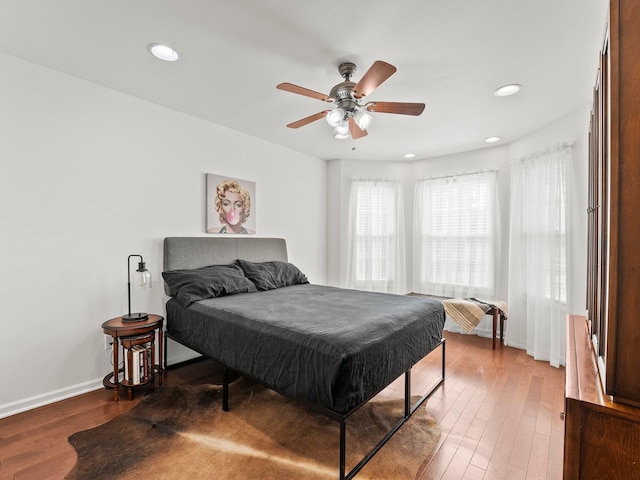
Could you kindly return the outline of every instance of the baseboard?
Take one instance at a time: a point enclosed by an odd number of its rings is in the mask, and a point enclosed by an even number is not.
[[[103,388],[102,377],[97,379],[92,380],[61,389],[30,397],[9,403],[0,405],[0,418],[4,418],[10,416],[40,407],[99,389]]]
[[[492,338],[492,333],[493,335],[492,329],[488,329],[476,328],[471,332],[467,332],[461,328],[451,329],[446,327],[443,329],[452,333],[457,333],[463,335],[472,335],[481,337],[486,338]],[[497,333],[499,336],[499,328]]]
[[[19,400],[13,402],[0,405],[0,419],[24,412],[73,397],[104,388],[103,381],[103,377],[60,389]],[[173,365],[185,362],[199,357],[199,354],[189,350],[185,350],[172,357],[168,358],[169,365]]]

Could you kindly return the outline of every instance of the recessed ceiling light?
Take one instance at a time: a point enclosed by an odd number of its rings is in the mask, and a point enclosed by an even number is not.
[[[522,87],[521,85],[517,84],[508,84],[502,86],[498,88],[494,91],[494,95],[497,96],[503,97],[512,95],[518,92]]]
[[[490,136],[492,137],[488,137],[483,140],[487,143],[493,143],[497,142],[501,140],[501,137],[497,136]]]
[[[415,158],[416,154],[412,153],[407,153],[403,155],[403,157],[408,159],[413,158]]]
[[[156,43],[148,45],[148,49],[152,55],[161,60],[171,62],[177,61],[180,57],[177,51],[167,45]]]

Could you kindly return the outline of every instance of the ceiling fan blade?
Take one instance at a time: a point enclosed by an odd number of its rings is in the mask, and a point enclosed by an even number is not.
[[[425,103],[414,103],[392,102],[372,102],[366,105],[366,109],[371,112],[388,113],[397,114],[412,115],[416,116],[421,115],[425,108]]]
[[[277,84],[276,88],[282,90],[297,94],[303,95],[323,101],[330,102],[334,101],[327,95],[289,83],[282,83],[278,85]]]
[[[325,110],[299,120],[291,123],[286,126],[292,128],[298,128],[308,124],[325,117],[329,110]]]
[[[369,94],[396,72],[396,67],[385,62],[378,60],[373,64],[356,85],[353,90],[355,98],[361,98]]]
[[[352,117],[350,117],[349,120],[349,129],[351,136],[354,140],[361,138],[367,135],[367,131],[360,128]]]

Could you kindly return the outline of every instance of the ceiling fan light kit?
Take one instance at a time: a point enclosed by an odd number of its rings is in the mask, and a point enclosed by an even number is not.
[[[396,67],[382,61],[376,61],[357,83],[350,80],[357,68],[354,63],[346,62],[339,65],[338,70],[344,81],[334,86],[327,95],[289,83],[280,83],[276,88],[286,91],[310,97],[326,102],[331,102],[335,105],[333,109],[320,112],[287,125],[290,128],[298,128],[324,117],[329,125],[334,128],[334,137],[338,139],[345,139],[351,136],[354,140],[367,135],[367,129],[373,121],[373,112],[400,114],[418,116],[423,112],[425,107],[424,103],[376,102],[361,104],[359,100],[372,92],[396,71]]]

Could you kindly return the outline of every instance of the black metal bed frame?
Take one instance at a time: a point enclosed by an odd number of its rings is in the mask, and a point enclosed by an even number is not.
[[[404,374],[404,415],[386,434],[350,471],[346,473],[346,423],[348,418],[379,393],[379,391],[343,415],[325,407],[308,402],[296,400],[307,407],[324,415],[340,424],[339,476],[339,480],[351,480],[374,456],[410,418],[417,409],[445,382],[445,341],[443,337],[436,346],[419,361],[427,357],[439,347],[441,347],[442,355],[441,376],[431,386],[427,392],[411,406],[411,367]],[[222,407],[225,412],[229,410],[229,380],[232,369],[220,362],[225,368],[223,379],[223,392]],[[164,357],[165,372],[167,367],[167,342],[168,338],[182,344],[179,339],[172,336],[167,332],[164,337]],[[246,375],[242,375],[263,385],[265,383]],[[278,391],[268,385],[264,385],[272,390]],[[197,352],[206,357],[209,357],[201,352]]]

